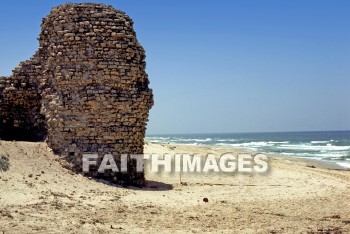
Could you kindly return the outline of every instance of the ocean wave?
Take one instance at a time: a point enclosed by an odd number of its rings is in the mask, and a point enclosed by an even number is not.
[[[231,147],[243,148],[248,149],[252,151],[257,151],[259,147],[254,147],[247,145],[248,143],[237,144],[229,143],[217,143],[214,145],[218,146]]]
[[[157,140],[149,139],[145,139],[148,141],[152,143],[163,143],[167,144],[172,143],[170,141],[162,140]]]
[[[293,156],[304,158],[309,158],[311,157],[315,159],[319,159],[320,160],[324,158],[320,156],[316,156],[315,154],[305,153],[300,153],[284,152],[280,152],[282,153],[278,153],[282,155]]]
[[[290,142],[288,141],[269,141],[266,143],[273,144],[286,144]]]
[[[311,141],[311,144],[318,144],[327,143],[331,141]]]
[[[289,142],[287,141],[280,142],[270,141],[257,141],[255,142],[236,143],[217,143],[214,145],[223,146],[239,147],[250,148],[255,148],[253,149],[259,148],[273,146],[276,144],[285,144]]]
[[[303,135],[299,137],[293,137],[293,135],[280,136],[278,135],[270,137],[262,138],[262,135],[258,134],[257,136],[249,134],[245,135],[229,135],[227,136],[211,134],[205,135],[160,135],[146,136],[147,141],[172,144],[195,145],[212,145],[236,148],[243,148],[247,150],[252,151],[269,154],[277,154],[286,155],[303,158],[310,158],[322,160],[328,160],[336,162],[350,162],[350,138],[346,136],[346,138],[340,137],[339,136],[327,138],[323,135],[312,137],[306,137]]]
[[[175,138],[170,141],[177,142],[205,142],[212,141],[212,139],[211,138],[201,139],[197,139],[181,138]]]
[[[288,145],[284,144],[284,145],[277,146],[277,148],[284,149],[290,149],[294,150],[297,149],[301,150],[320,151],[324,150],[331,151],[343,151],[350,150],[350,146],[343,146],[325,145],[327,146],[311,145],[302,144],[292,145],[294,144]]]
[[[194,141],[201,142],[205,142],[212,141],[212,139],[211,138],[208,138],[204,139],[194,139]]]
[[[219,139],[215,141],[219,142],[235,142],[239,140],[236,139]]]
[[[272,144],[262,141],[264,142],[253,142],[245,143],[231,144],[239,147],[258,147],[272,145]]]
[[[164,141],[150,139],[146,139],[152,142],[162,142]]]
[[[144,137],[148,140],[168,140],[171,138],[169,137]]]
[[[322,153],[318,154],[322,156],[323,157],[339,158],[345,158],[343,159],[347,158],[347,156],[341,153],[335,153],[329,152],[331,153]]]

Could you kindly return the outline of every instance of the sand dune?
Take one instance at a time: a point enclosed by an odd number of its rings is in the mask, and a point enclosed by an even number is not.
[[[153,174],[146,170],[147,187],[143,189],[133,188],[123,188],[77,175],[62,167],[63,162],[52,153],[45,143],[13,142],[0,141],[0,154],[9,156],[10,170],[0,172],[0,233],[112,233],[144,232],[149,233],[217,232],[230,233],[234,232],[247,233],[294,233],[305,232],[316,233],[337,232],[350,233],[350,172],[320,168],[316,163],[313,167],[307,166],[307,162],[283,158],[270,158],[271,171],[266,175],[216,174],[182,174],[180,179],[180,174]],[[181,152],[211,153],[220,154],[233,150],[222,147],[210,147],[166,145],[147,143],[144,151],[148,153]]]

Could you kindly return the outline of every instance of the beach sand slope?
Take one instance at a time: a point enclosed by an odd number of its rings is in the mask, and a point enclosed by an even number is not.
[[[137,233],[154,233],[213,232],[230,233],[234,232],[247,233],[350,233],[350,172],[321,168],[317,164],[310,166],[310,162],[286,158],[269,157],[270,171],[265,175],[244,175],[236,173],[182,174],[151,173],[148,168],[146,173],[147,187],[143,189],[114,186],[102,181],[95,180],[73,173],[61,166],[65,163],[52,153],[45,143],[13,142],[0,141],[0,153],[8,155],[10,165],[9,170],[0,172],[0,233]],[[200,153],[204,154],[211,153],[219,155],[225,152],[238,153],[242,150],[220,147],[198,146],[187,146],[146,143],[145,153]]]

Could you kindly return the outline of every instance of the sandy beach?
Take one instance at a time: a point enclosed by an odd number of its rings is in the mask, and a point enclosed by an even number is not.
[[[269,156],[270,171],[265,175],[245,175],[236,173],[182,174],[155,174],[146,169],[147,187],[143,189],[131,187],[125,188],[98,181],[73,173],[61,166],[65,163],[52,153],[45,143],[14,142],[0,141],[0,153],[9,155],[10,169],[0,173],[0,233],[142,233],[182,233],[186,232],[193,233],[213,232],[222,233],[350,233],[350,171],[339,170],[309,161]],[[238,153],[242,150],[222,147],[172,145],[149,143],[145,144],[145,153],[211,153],[219,155],[225,152]]]

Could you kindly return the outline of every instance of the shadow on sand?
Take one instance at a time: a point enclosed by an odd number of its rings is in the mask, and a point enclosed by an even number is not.
[[[93,178],[90,179],[93,180],[97,182],[105,184],[109,186],[117,187],[122,188],[133,190],[137,190],[142,191],[142,190],[147,191],[166,191],[171,190],[173,189],[173,185],[164,183],[162,182],[147,180],[145,181],[145,185],[141,188],[142,187],[130,186],[124,186],[107,181],[103,179]]]

